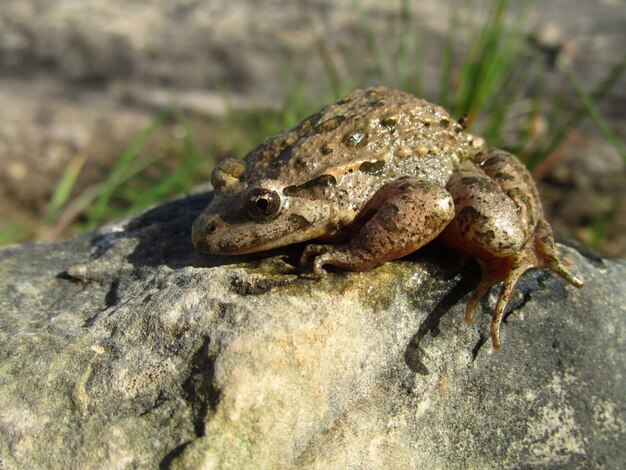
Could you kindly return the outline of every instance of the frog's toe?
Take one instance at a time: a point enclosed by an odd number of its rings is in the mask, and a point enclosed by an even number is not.
[[[479,301],[488,291],[495,284],[502,283],[501,289],[499,294],[498,301],[493,313],[490,328],[490,335],[493,347],[497,350],[500,349],[501,344],[500,337],[500,326],[507,306],[516,285],[520,277],[525,271],[531,267],[526,261],[525,256],[506,257],[500,258],[494,257],[490,259],[478,259],[481,269],[481,278],[470,298],[466,306],[465,316],[465,320],[468,324],[472,323],[475,309]]]
[[[316,276],[321,279],[326,277],[328,273],[327,272],[323,267],[327,260],[325,258],[328,253],[315,257],[313,264],[313,271]]]
[[[465,316],[465,320],[468,325],[472,325],[474,316],[475,309],[479,302],[493,284],[494,283],[483,277],[473,292],[468,301],[466,305]]]
[[[542,267],[550,269],[570,284],[577,288],[582,287],[584,281],[566,268],[559,258],[557,253],[552,230],[549,224],[544,220],[540,220],[537,226],[535,238],[534,249],[536,255],[539,260],[537,264]]]
[[[328,264],[332,257],[331,251],[335,248],[333,245],[308,245],[305,249],[300,259],[300,264],[303,266],[313,266],[313,273],[320,279],[327,276],[327,271],[323,268],[324,264]]]
[[[490,334],[492,345],[495,350],[499,350],[501,346],[500,333],[500,328],[506,308],[512,296],[517,283],[522,274],[526,271],[527,267],[524,267],[520,269],[512,270],[503,281],[496,306],[494,310],[490,324]]]
[[[304,266],[310,266],[313,264],[313,260],[318,256],[329,251],[332,247],[328,245],[317,245],[315,244],[306,246],[301,256],[300,260],[300,264]]]

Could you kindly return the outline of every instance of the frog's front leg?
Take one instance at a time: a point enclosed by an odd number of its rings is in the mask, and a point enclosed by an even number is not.
[[[302,264],[312,261],[315,274],[321,277],[326,275],[323,265],[331,265],[354,271],[365,271],[380,265],[387,261],[399,258],[415,251],[435,238],[454,217],[454,209],[451,196],[445,188],[429,181],[417,178],[405,178],[382,186],[359,213],[354,223],[358,230],[356,236],[344,244],[334,245],[311,245],[306,248],[302,256]]]
[[[498,350],[501,345],[499,331],[503,315],[519,278],[528,269],[542,267],[551,269],[575,287],[582,286],[582,281],[569,272],[558,258],[551,228],[544,217],[536,188],[528,171],[516,157],[503,151],[493,150],[476,156],[473,161],[464,161],[449,181],[447,187],[454,200],[456,216],[442,234],[441,239],[452,247],[476,257],[481,267],[482,276],[466,307],[466,321],[471,324],[477,303],[492,285],[502,282],[499,298],[492,317],[490,332],[493,347]]]

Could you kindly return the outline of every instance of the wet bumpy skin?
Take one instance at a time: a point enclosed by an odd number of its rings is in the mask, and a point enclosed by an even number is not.
[[[485,149],[482,140],[468,133],[440,107],[402,92],[383,88],[356,91],[308,118],[295,127],[265,141],[240,161],[229,159],[222,161],[213,172],[214,199],[193,224],[192,241],[199,251],[212,254],[246,254],[310,240],[319,240],[326,243],[309,245],[302,255],[302,264],[312,264],[314,273],[321,278],[326,275],[325,264],[355,271],[367,270],[415,251],[437,237],[456,250],[473,255],[481,265],[482,277],[467,305],[466,320],[470,324],[477,303],[493,284],[503,283],[489,330],[494,348],[500,348],[500,322],[517,281],[526,270],[541,267],[549,268],[574,286],[581,287],[582,281],[569,272],[558,259],[550,226],[544,218],[536,188],[526,168],[516,157],[503,151]]]

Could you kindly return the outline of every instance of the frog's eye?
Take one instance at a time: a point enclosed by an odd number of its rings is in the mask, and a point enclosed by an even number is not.
[[[254,220],[269,220],[276,216],[279,212],[282,206],[282,201],[280,195],[277,191],[264,188],[254,187],[249,189],[242,194],[242,205],[248,217]]]

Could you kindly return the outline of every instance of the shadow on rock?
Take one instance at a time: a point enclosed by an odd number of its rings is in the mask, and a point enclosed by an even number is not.
[[[138,244],[128,257],[128,261],[136,267],[165,265],[171,268],[180,268],[188,266],[207,267],[234,263],[239,260],[233,257],[214,255],[204,255],[196,251],[191,241],[191,228],[195,219],[209,203],[214,194],[210,191],[192,195],[167,202],[147,211],[131,220],[126,227],[124,232],[104,234],[94,239],[93,244],[96,248],[105,252],[110,244],[109,240],[124,237],[130,237],[138,239]]]
[[[475,263],[469,263],[468,268],[460,270],[462,277],[458,283],[457,283],[443,295],[420,325],[417,332],[413,335],[406,348],[404,356],[406,365],[414,372],[423,375],[428,375],[430,372],[422,360],[424,355],[422,348],[420,346],[422,339],[429,333],[435,338],[440,332],[439,325],[442,318],[467,295],[476,287],[480,274],[479,266]]]

